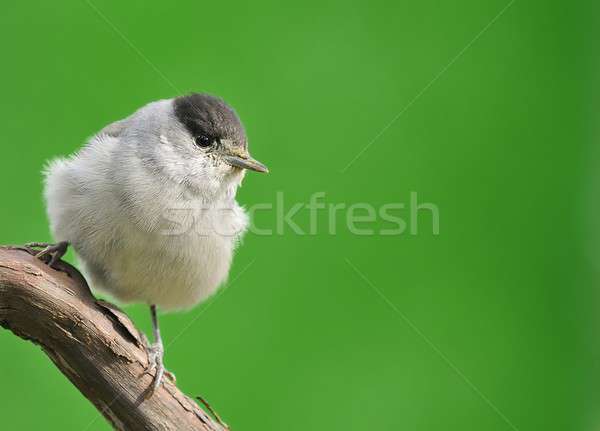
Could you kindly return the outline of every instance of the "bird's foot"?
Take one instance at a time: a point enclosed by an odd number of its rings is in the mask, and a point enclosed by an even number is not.
[[[66,254],[69,244],[70,243],[66,241],[62,241],[54,244],[50,243],[36,242],[29,243],[25,245],[25,248],[32,251],[32,254],[36,254],[34,256],[48,264],[51,268],[55,268],[56,263]],[[39,248],[43,249],[39,251],[33,249],[41,249]]]
[[[165,369],[163,360],[164,358],[164,349],[162,343],[158,342],[151,345],[147,345],[148,359],[148,367],[146,372],[151,374],[154,370],[154,376],[152,384],[148,394],[148,398],[157,390],[166,376],[171,382],[175,383],[176,379],[174,374]]]

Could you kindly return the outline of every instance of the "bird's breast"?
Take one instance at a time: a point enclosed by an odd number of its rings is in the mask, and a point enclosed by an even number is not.
[[[227,209],[212,210],[197,208],[186,211],[180,210],[168,215],[158,229],[151,232],[140,230],[134,223],[122,232],[119,249],[111,256],[109,266],[112,280],[110,292],[125,302],[143,302],[157,305],[164,309],[184,309],[192,307],[214,293],[227,278],[236,244],[246,228],[248,222],[246,213],[236,204]]]

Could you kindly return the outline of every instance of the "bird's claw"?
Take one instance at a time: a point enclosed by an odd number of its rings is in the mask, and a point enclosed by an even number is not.
[[[151,396],[160,386],[163,383],[164,377],[168,378],[171,382],[176,383],[176,378],[174,374],[165,369],[163,361],[164,353],[164,349],[161,343],[156,343],[147,347],[148,357],[148,367],[146,372],[151,374],[154,370],[154,375],[151,388],[150,388],[148,396]]]
[[[35,253],[35,257],[45,262],[52,268],[54,268],[56,263],[64,256],[67,251],[69,243],[65,241],[54,243],[34,242],[25,244],[25,248]],[[38,249],[40,248],[43,250],[37,252],[33,249]],[[46,258],[50,256],[49,260]]]
[[[164,351],[162,344],[154,344],[148,348],[148,372],[155,371],[154,378],[152,384],[151,393],[154,393],[158,388],[162,382],[163,377],[165,372],[163,361]]]

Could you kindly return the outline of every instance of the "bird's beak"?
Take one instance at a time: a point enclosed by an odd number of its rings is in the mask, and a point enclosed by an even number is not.
[[[269,171],[265,165],[252,158],[246,149],[233,145],[233,142],[228,139],[223,139],[221,142],[223,146],[222,148],[224,160],[230,165],[238,168],[250,170],[263,173],[268,173]]]
[[[258,172],[264,173],[268,173],[269,171],[265,165],[249,156],[249,155],[240,156],[234,155],[227,155],[223,157],[225,161],[232,166],[244,169],[252,170]]]

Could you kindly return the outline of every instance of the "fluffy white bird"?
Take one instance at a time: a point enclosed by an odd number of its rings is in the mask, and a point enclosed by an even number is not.
[[[150,365],[155,371],[152,392],[160,385],[164,372],[163,357],[164,351],[157,320],[157,307],[166,310],[190,308],[210,296],[227,277],[235,247],[248,225],[248,216],[234,199],[246,171],[269,172],[265,166],[249,156],[245,130],[236,113],[221,99],[205,94],[191,95],[153,102],[143,107],[126,119],[110,124],[93,137],[79,152],[70,157],[53,160],[46,170],[45,196],[51,228],[56,244],[31,244],[44,247],[39,256],[51,255],[51,265],[61,258],[69,244],[73,247],[93,288],[108,293],[122,302],[140,302],[150,305],[154,332],[154,343],[150,349]]]

